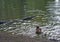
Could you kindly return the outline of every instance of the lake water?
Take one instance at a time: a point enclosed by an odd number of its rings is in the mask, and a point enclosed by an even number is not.
[[[48,0],[45,1],[44,0],[38,0],[36,1],[36,0],[35,1],[34,0],[32,1],[32,0],[29,1],[27,0],[26,1],[22,1],[22,3],[19,3],[17,0],[16,1],[10,1],[10,2],[13,2],[8,4],[8,2],[3,0],[3,1],[1,0],[3,2],[1,6],[3,8],[1,9],[2,11],[0,12],[1,13],[0,16],[1,18],[0,19],[3,20],[4,19],[4,20],[9,20],[9,22],[4,24],[2,24],[0,25],[0,29],[1,31],[8,31],[8,32],[11,32],[12,34],[16,34],[16,35],[23,34],[23,35],[27,35],[31,37],[33,37],[36,36],[35,31],[37,25],[39,25],[42,29],[43,34],[47,34],[47,37],[48,39],[54,39],[55,38],[56,40],[60,40],[59,36],[60,37],[59,34],[60,34],[60,0],[50,0],[48,1]],[[28,17],[28,16],[35,16],[32,20],[29,20],[27,21],[27,20],[24,20],[24,21],[22,20],[22,18]],[[19,9],[21,9],[20,11]],[[6,3],[4,4],[4,3]],[[23,3],[25,3],[23,4]],[[4,5],[6,5],[4,6]],[[11,5],[9,6],[9,5]],[[21,5],[19,6],[19,5]],[[22,6],[20,7],[20,6]],[[17,1],[17,2],[16,1]],[[7,2],[7,3],[6,2]],[[15,2],[16,2],[16,3]],[[18,2],[18,3],[17,3]],[[1,3],[0,3],[1,4]],[[17,4],[16,3],[17,3]],[[13,5],[12,5],[13,4]],[[8,5],[8,6],[7,5]],[[14,5],[15,5],[15,6]],[[10,19],[10,20],[9,19]],[[22,21],[23,21],[23,22]],[[10,23],[9,23],[10,22]],[[53,33],[54,33],[54,34]],[[58,34],[57,34],[58,33]]]

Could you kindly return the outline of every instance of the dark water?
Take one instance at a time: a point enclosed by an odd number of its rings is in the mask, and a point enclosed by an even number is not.
[[[9,0],[9,1],[8,0],[0,0],[0,20],[18,19],[18,18],[23,18],[28,16],[39,16],[37,19],[34,20],[34,21],[37,20],[38,22],[41,22],[42,24],[47,24],[48,21],[48,18],[49,18],[50,14],[47,14],[47,12],[45,6],[46,6],[46,4],[48,4],[47,2],[48,2],[48,0],[45,1],[45,0]],[[40,15],[40,16],[39,15]]]
[[[41,10],[46,11],[46,10],[45,6],[48,0],[44,1],[46,0],[25,0],[27,1],[21,0],[9,0],[11,1],[5,0],[0,0],[0,19],[12,19],[21,18],[27,16],[33,15],[36,14],[40,14],[40,13],[36,11],[37,12],[30,13],[32,12],[28,13],[30,12],[26,13],[25,14],[26,11],[33,10],[39,10],[37,11]],[[25,11],[25,12],[24,13],[24,11]]]
[[[23,6],[24,8],[23,4],[24,6],[24,1],[22,0],[23,1],[19,0],[0,0],[0,19],[3,19],[1,20],[6,19],[4,20],[10,19],[14,19],[23,17],[24,12],[23,9],[24,9]],[[22,14],[22,15],[21,16],[21,14]],[[23,11],[23,12],[22,12],[22,11]]]
[[[15,19],[19,19],[20,17],[20,19],[28,16],[36,16],[38,17],[33,20],[39,22],[43,25],[49,24],[50,22],[49,21],[51,20],[50,16],[51,18],[51,13],[47,10],[46,6],[50,6],[48,5],[52,3],[48,3],[49,1],[53,2],[53,0],[48,0],[50,1],[46,0],[9,0],[11,1],[5,0],[0,0],[0,19],[3,20]]]

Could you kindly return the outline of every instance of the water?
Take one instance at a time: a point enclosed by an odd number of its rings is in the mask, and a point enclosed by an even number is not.
[[[17,16],[20,15],[20,12],[18,12],[18,15],[16,16],[16,14],[17,12],[16,9],[14,8],[14,6],[11,6],[11,4],[10,4],[11,7],[8,6],[8,10],[5,5],[5,8],[7,9],[6,11],[9,10],[8,12],[8,18],[7,19],[9,18],[13,18],[16,17],[17,18],[18,17],[18,19],[16,19],[10,23],[8,22],[8,24],[2,24],[0,25],[0,29],[1,31],[8,31],[8,32],[11,32],[12,34],[20,35],[20,34],[27,35],[27,36],[34,37],[36,36],[35,31],[37,25],[39,25],[41,28],[44,36],[44,34],[47,34],[47,37],[48,39],[56,39],[56,40],[60,40],[60,36],[59,36],[60,35],[60,1],[58,0],[51,1],[50,0],[45,2],[40,0],[40,2],[36,3],[36,1],[35,2],[34,1],[32,1],[32,4],[30,3],[31,1],[27,1],[27,3],[26,4],[28,3],[28,5],[25,5],[26,7],[25,8],[26,8],[26,10],[24,9],[25,10],[25,13],[23,12],[25,14],[22,16],[22,14],[21,14],[21,17],[20,16]],[[35,16],[35,18],[33,18],[32,20],[29,20],[29,21],[24,21],[23,23],[22,20],[20,19],[21,17],[25,17],[25,16]],[[13,11],[13,13],[10,15],[11,12],[11,10],[9,10],[10,8],[12,8]],[[20,8],[16,6],[16,8]],[[12,17],[9,17],[10,16],[12,15]],[[23,11],[23,8],[22,8],[22,11]],[[22,5],[22,7],[24,6]],[[5,12],[5,14],[7,13]],[[14,12],[16,12],[15,14]],[[6,1],[5,2],[6,3]],[[42,2],[40,3],[40,2]],[[42,3],[43,2],[43,3]],[[14,3],[15,4],[15,3]],[[6,5],[6,4],[5,4]],[[19,5],[19,4],[18,4]],[[42,4],[42,5],[41,5]],[[29,7],[30,6],[30,7]],[[13,8],[12,7],[13,7]],[[15,9],[15,10],[14,10]],[[21,13],[22,13],[22,12]],[[5,16],[5,15],[4,15]],[[11,20],[10,21],[11,21]]]
[[[47,9],[49,13],[53,14],[52,15],[52,18],[53,20],[52,19],[53,25],[54,26],[46,31],[48,35],[48,39],[51,39],[60,40],[60,35],[59,37],[60,33],[60,0],[54,0],[56,1],[48,2],[49,5],[46,7],[49,9]],[[54,24],[54,22],[55,22],[55,23]]]
[[[11,34],[20,35],[21,34],[26,35],[32,37],[33,37],[37,34],[35,34],[35,28],[36,30],[35,26],[38,25],[39,25],[39,23],[30,21],[26,21],[22,23],[20,21],[18,22],[14,22],[10,24],[7,25],[5,24],[0,25],[0,31],[7,31],[13,33]]]
[[[22,4],[23,3],[25,2],[23,0],[21,1],[21,0],[18,1],[17,0],[13,0],[13,1],[12,0],[8,1],[8,0],[0,0],[0,20],[17,19],[17,18],[22,18],[24,13],[24,8],[23,7],[24,7],[24,4]],[[20,11],[19,9],[21,9]],[[21,2],[23,2],[21,3]],[[21,5],[22,4],[22,5]],[[22,11],[23,11],[23,12]]]
[[[55,0],[55,2],[59,2],[59,0]]]

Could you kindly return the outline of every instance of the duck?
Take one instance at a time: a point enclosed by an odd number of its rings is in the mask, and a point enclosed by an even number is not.
[[[36,26],[36,34],[41,34],[42,33],[41,28],[38,27],[40,26]]]

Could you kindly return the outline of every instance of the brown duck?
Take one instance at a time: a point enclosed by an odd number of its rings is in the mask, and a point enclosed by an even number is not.
[[[38,25],[36,28],[36,34],[41,34],[41,27],[40,29]]]

